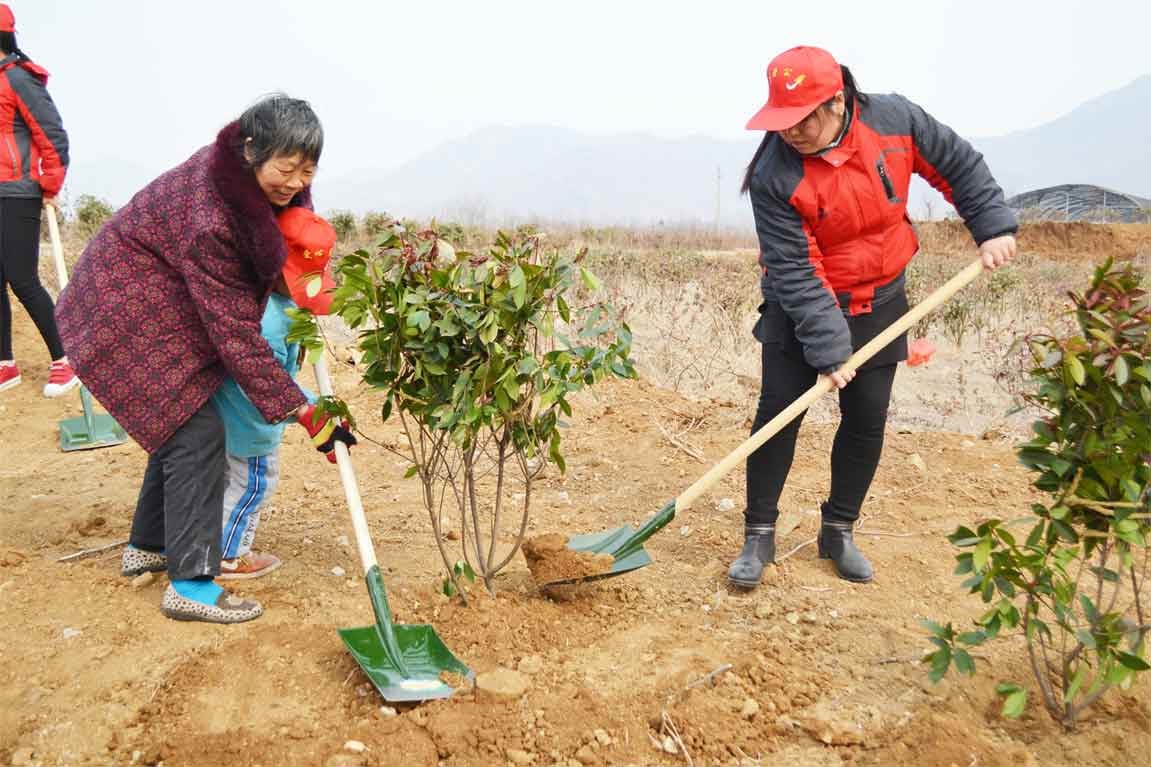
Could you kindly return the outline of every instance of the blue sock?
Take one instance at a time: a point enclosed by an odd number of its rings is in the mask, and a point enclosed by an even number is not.
[[[133,549],[141,551],[163,555],[165,554],[165,549],[162,547],[158,549],[145,548],[137,545],[132,544],[128,544],[127,548]]]
[[[180,596],[210,606],[215,605],[217,599],[223,590],[219,585],[215,584],[213,579],[203,579],[171,580],[171,586]]]

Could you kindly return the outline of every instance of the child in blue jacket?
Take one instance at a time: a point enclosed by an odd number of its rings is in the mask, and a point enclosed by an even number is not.
[[[274,554],[253,552],[252,547],[262,508],[274,493],[279,477],[279,449],[286,423],[268,424],[234,380],[229,378],[212,398],[225,425],[228,474],[223,506],[222,556],[219,580],[230,580],[256,578],[272,572],[283,563]],[[334,286],[328,262],[336,240],[336,232],[326,220],[306,208],[286,208],[277,219],[285,238],[287,254],[281,282],[270,296],[262,320],[262,333],[282,366],[293,376],[299,371],[300,349],[298,344],[286,342],[292,321],[286,311],[299,307],[310,309],[314,314],[327,314],[331,301],[330,291]],[[311,403],[315,405],[315,395],[305,391]]]

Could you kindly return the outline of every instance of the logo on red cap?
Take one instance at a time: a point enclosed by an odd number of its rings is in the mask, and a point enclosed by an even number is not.
[[[316,314],[328,314],[332,300],[331,291],[336,287],[331,272],[330,258],[337,239],[336,232],[329,222],[312,211],[301,207],[290,207],[280,213],[277,220],[285,241],[287,255],[283,269],[283,276],[292,298],[298,306],[312,311]]]

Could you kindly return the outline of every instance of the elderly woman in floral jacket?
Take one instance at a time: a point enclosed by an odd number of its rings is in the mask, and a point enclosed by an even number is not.
[[[295,415],[320,449],[348,436],[344,428],[312,412],[302,391],[279,363],[260,333],[264,302],[280,277],[286,252],[275,214],[286,206],[311,206],[309,188],[322,150],[323,128],[308,103],[276,94],[260,101],[219,132],[216,140],[146,186],[100,230],[83,253],[55,311],[63,342],[74,368],[100,402],[150,455],[121,569],[125,576],[167,569],[171,582],[160,604],[165,615],[177,619],[234,623],[259,617],[261,605],[227,595],[212,579],[219,573],[222,496],[226,477],[224,427],[209,398],[228,375],[236,380],[267,421],[277,423]]]

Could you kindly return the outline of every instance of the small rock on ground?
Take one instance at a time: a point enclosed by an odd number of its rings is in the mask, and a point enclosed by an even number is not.
[[[10,759],[10,764],[14,767],[29,767],[35,763],[35,753],[32,748],[26,747],[21,747],[12,752]]]
[[[499,668],[492,671],[480,673],[476,678],[477,698],[501,701],[508,701],[517,700],[523,696],[528,687],[528,681],[524,675],[509,669]]]
[[[537,655],[530,655],[522,658],[517,667],[520,672],[526,674],[535,674],[541,671],[543,667],[543,659]]]
[[[532,763],[535,759],[535,755],[523,750],[510,748],[504,753],[507,759],[514,764],[519,765],[527,765]]]

